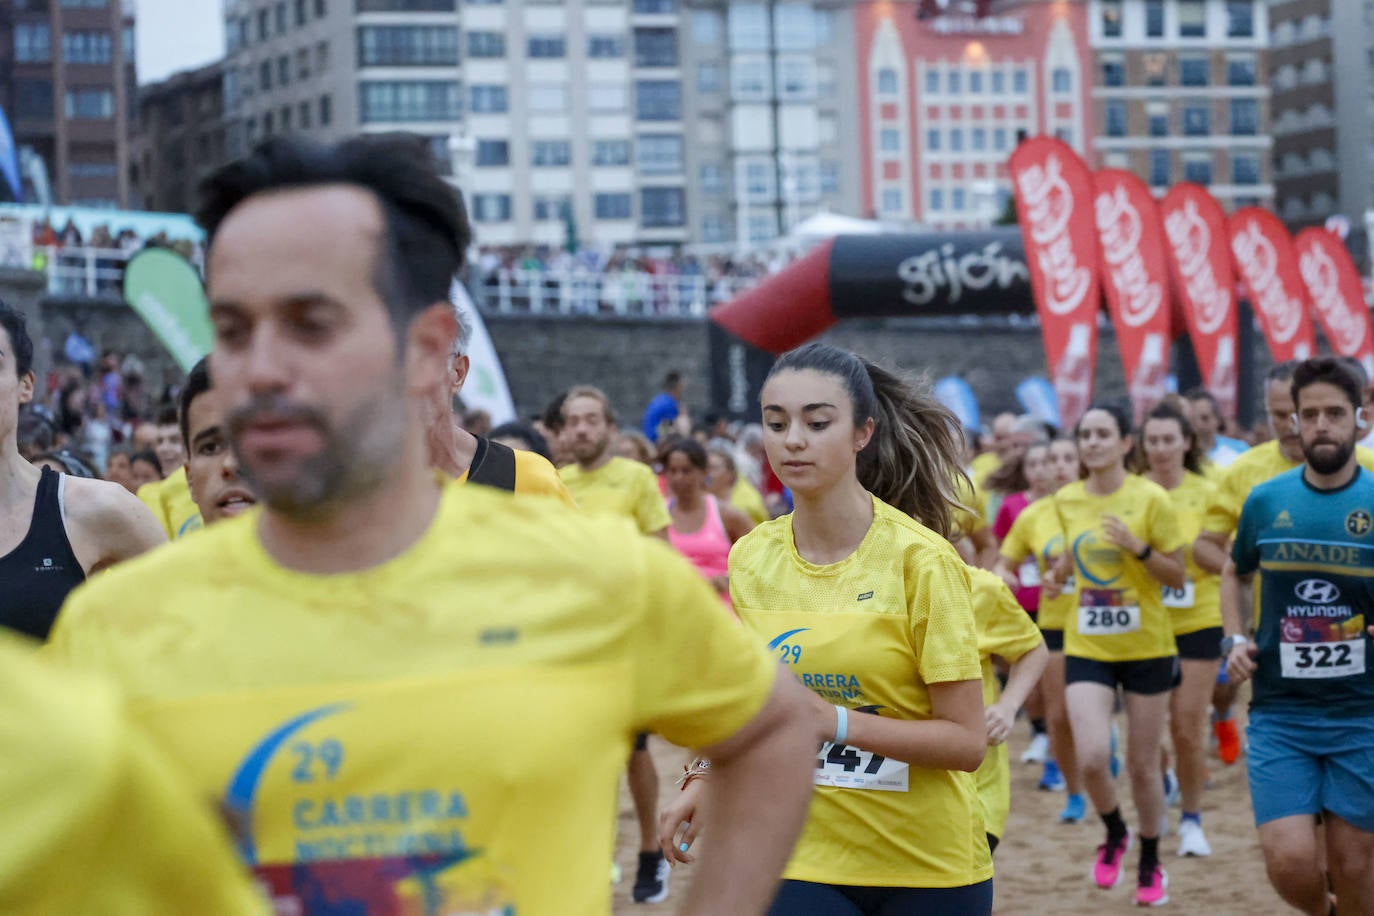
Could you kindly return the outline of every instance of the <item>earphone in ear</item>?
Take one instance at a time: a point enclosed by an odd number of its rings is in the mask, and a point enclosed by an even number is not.
[[[1360,430],[1364,430],[1368,428],[1369,424],[1366,413],[1362,407],[1356,410],[1356,427]]]

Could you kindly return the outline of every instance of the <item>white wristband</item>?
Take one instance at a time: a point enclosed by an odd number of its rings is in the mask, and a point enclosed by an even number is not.
[[[848,721],[848,708],[839,705],[835,705],[837,716],[837,724],[833,740],[834,745],[843,745],[847,739]]]

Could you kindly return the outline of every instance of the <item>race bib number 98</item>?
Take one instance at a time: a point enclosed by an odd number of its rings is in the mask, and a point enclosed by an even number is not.
[[[1141,615],[1139,605],[1125,603],[1122,590],[1106,589],[1086,589],[1081,592],[1078,623],[1079,633],[1085,636],[1106,636],[1121,635],[1138,631],[1141,627]]]
[[[1195,583],[1187,580],[1182,588],[1175,589],[1166,585],[1162,587],[1162,603],[1166,608],[1185,609],[1192,608],[1195,603]]]
[[[813,781],[815,785],[850,789],[892,791],[908,791],[909,766],[905,763],[893,760],[854,747],[826,742],[817,755]]]

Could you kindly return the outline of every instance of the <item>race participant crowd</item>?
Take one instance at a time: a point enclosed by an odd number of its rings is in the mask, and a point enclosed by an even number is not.
[[[1277,898],[1304,914],[1374,913],[1374,673],[1368,668],[1374,497],[1365,375],[1355,362],[1323,357],[1273,367],[1262,392],[1271,438],[1255,445],[1223,437],[1215,400],[1203,389],[1163,400],[1141,414],[1099,403],[1063,431],[1030,417],[998,416],[982,450],[921,382],[830,345],[812,342],[778,358],[761,391],[761,425],[685,416],[686,380],[671,372],[635,429],[593,385],[571,387],[534,420],[492,428],[488,416],[453,410],[466,378],[469,323],[447,300],[470,236],[460,202],[415,143],[376,136],[325,146],[278,138],[207,179],[202,207],[214,347],[150,424],[125,416],[99,478],[75,431],[34,410],[33,346],[19,312],[0,305],[0,624],[5,716],[0,900],[8,912],[607,913],[619,774],[625,771],[639,823],[635,902],[666,900],[675,868],[693,871],[683,913],[980,914],[994,910],[995,858],[1012,804],[1007,738],[1021,718],[1035,735],[1023,761],[1043,765],[1041,789],[1064,793],[1063,822],[1099,821],[1102,839],[1082,879],[1144,907],[1169,903],[1169,858],[1210,856],[1203,791],[1210,753],[1246,768],[1264,863]],[[684,749],[680,790],[662,799],[649,743],[662,740]],[[1251,706],[1243,735],[1232,715],[1246,694]]]

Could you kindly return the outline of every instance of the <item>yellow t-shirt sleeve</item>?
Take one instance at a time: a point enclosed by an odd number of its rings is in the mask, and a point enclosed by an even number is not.
[[[1030,544],[1028,535],[1030,514],[1027,510],[1019,514],[1009,530],[1000,547],[1000,556],[1013,565],[1020,564],[1028,556],[1034,555],[1034,551]]]
[[[991,597],[992,605],[988,610],[987,623],[979,635],[981,652],[985,655],[1001,657],[1012,663],[1016,661],[1042,643],[1043,638],[1039,629],[1004,583],[998,583],[1000,588],[996,589]]]
[[[1148,542],[1154,549],[1162,553],[1170,553],[1189,545],[1183,535],[1175,512],[1165,493],[1155,493],[1150,503],[1148,519],[1150,530]]]
[[[634,507],[635,520],[641,532],[647,535],[655,534],[671,525],[671,517],[665,500],[657,485],[657,479],[651,472],[638,476],[637,491]]]
[[[64,672],[43,663],[27,649],[5,640],[0,649],[4,669],[0,721],[0,752],[8,762],[0,776],[0,790],[10,821],[24,825],[0,846],[0,899],[6,912],[72,913],[89,911],[94,904],[105,913],[182,913],[267,914],[271,908],[257,895],[206,801],[195,799],[178,774],[126,718],[116,692],[99,680]]]
[[[642,614],[631,636],[630,656],[634,669],[635,722],[641,730],[659,733],[673,743],[686,747],[706,747],[732,737],[764,707],[777,675],[777,666],[765,648],[724,610],[717,595],[704,579],[666,544],[642,537],[637,547],[642,551]]]
[[[761,524],[769,520],[770,516],[761,494],[752,484],[741,477],[737,479],[731,493],[731,502],[734,506],[747,514],[757,524]]]
[[[908,601],[913,643],[919,662],[918,669],[922,682],[929,684],[982,679],[976,628],[967,569],[952,548],[945,550],[930,548],[913,555],[907,562]]]
[[[521,494],[538,495],[556,499],[570,507],[577,508],[576,503],[558,472],[551,463],[536,453],[518,449],[514,450],[516,467],[515,484],[515,492]]]
[[[176,533],[171,522],[168,508],[163,498],[162,485],[164,481],[156,481],[144,485],[137,490],[136,497],[147,506],[162,526],[169,540],[175,539]]]

